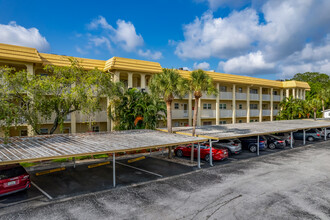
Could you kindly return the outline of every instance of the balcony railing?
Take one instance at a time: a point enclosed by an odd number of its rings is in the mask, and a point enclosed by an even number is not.
[[[232,100],[232,92],[220,92],[220,99],[223,100]]]
[[[259,116],[259,110],[257,109],[251,109],[250,111],[250,115],[251,117],[255,117]]]
[[[247,94],[245,93],[236,93],[236,99],[239,100],[246,100],[247,98]]]
[[[265,101],[270,101],[270,95],[266,94],[263,94],[262,96],[262,100]]]
[[[281,99],[280,95],[273,95],[273,101],[281,101]]]
[[[259,94],[250,94],[250,100],[259,100]]]
[[[93,115],[89,116],[80,112],[79,111],[76,115],[76,121],[77,123],[94,122],[107,122],[107,111],[99,111],[101,112],[97,112]]]
[[[273,110],[273,116],[276,116],[278,114],[279,110]]]
[[[265,116],[270,116],[270,111],[272,110],[262,110],[262,115]]]
[[[216,111],[214,110],[202,110],[201,114],[201,118],[215,118],[216,116]]]
[[[188,118],[188,110],[172,110],[172,117],[173,119],[177,119]]]
[[[236,110],[236,117],[246,117],[247,113],[247,110]]]
[[[232,110],[226,110],[220,109],[220,118],[231,118],[232,116]]]

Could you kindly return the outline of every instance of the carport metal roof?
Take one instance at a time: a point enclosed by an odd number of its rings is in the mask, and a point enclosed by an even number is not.
[[[210,139],[228,139],[244,137],[251,136],[262,135],[276,133],[289,132],[293,131],[306,129],[319,128],[330,127],[330,120],[316,120],[318,121],[310,120],[283,120],[281,121],[274,121],[247,123],[216,125],[196,127],[196,134],[198,137],[202,137]],[[176,127],[172,130],[178,134],[192,135],[192,127]]]
[[[129,151],[146,149],[164,147],[184,144],[198,142],[206,141],[205,138],[187,136],[178,134],[168,133],[152,130],[129,130],[126,131],[94,133],[74,134],[51,135],[28,137],[10,137],[6,144],[4,139],[0,137],[0,165],[11,164],[21,162],[25,162],[46,160],[58,158],[73,157],[88,155],[102,154]]]

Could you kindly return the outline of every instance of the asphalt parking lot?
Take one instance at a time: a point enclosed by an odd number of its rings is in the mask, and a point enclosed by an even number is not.
[[[112,171],[112,160],[109,164],[88,169],[89,163],[78,165],[74,168],[71,166],[62,171],[36,176],[36,173],[41,171],[30,172],[31,178],[33,184],[29,190],[10,195],[4,197],[0,197],[0,209],[24,203],[28,203],[32,201],[41,202],[66,198],[70,198],[76,196],[108,190],[113,188],[112,184],[113,180]],[[141,183],[191,172],[198,169],[197,168],[174,162],[172,162],[153,157],[146,157],[145,159],[139,160],[129,164],[127,159],[116,160],[116,179],[117,187],[122,187]],[[214,161],[214,166],[220,166],[257,157],[255,153],[251,153],[244,150],[241,154],[233,156],[223,161]],[[286,148],[273,150],[267,149],[259,152],[261,157],[267,155],[278,152],[290,150],[287,146]],[[202,168],[207,168],[211,166],[207,162],[203,161]],[[303,146],[301,141],[296,141],[295,148]],[[179,158],[186,163],[190,158]],[[99,161],[104,163],[104,160]]]

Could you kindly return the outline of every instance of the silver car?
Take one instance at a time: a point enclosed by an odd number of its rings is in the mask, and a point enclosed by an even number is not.
[[[229,153],[229,155],[234,154],[239,154],[242,150],[242,148],[241,141],[237,139],[229,139],[227,140],[219,140],[218,142],[214,143],[213,144],[213,145],[215,148],[220,147],[227,148]]]
[[[285,142],[286,146],[290,146],[291,142],[291,137],[290,133],[275,133],[277,134],[273,134],[273,135],[278,137],[284,140],[285,140]],[[292,143],[294,146],[295,142],[294,137],[292,140]]]

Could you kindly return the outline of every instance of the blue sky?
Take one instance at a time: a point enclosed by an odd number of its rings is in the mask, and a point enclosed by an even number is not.
[[[164,67],[175,68],[184,67],[188,69],[201,68],[208,70],[273,79],[290,77],[298,72],[313,71],[329,73],[330,65],[330,0],[235,0],[199,0],[109,1],[0,1],[0,42],[34,47],[43,52],[106,60],[114,56],[148,60],[159,62]]]

